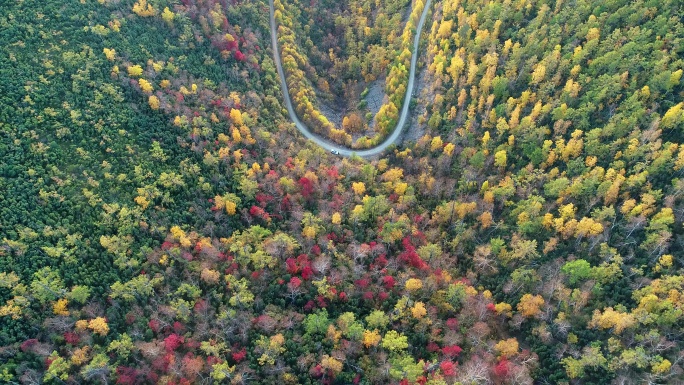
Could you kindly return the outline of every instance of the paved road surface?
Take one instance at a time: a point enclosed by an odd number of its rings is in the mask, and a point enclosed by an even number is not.
[[[354,154],[363,157],[369,157],[377,155],[381,153],[398,139],[407,120],[411,95],[414,86],[417,63],[419,42],[424,23],[432,0],[427,0],[418,23],[414,40],[408,85],[397,125],[392,132],[382,143],[375,147],[362,150],[354,150],[338,145],[315,134],[307,127],[301,121],[296,114],[293,107],[281,62],[281,58],[277,40],[277,29],[274,14],[274,0],[269,0],[270,10],[270,23],[272,46],[274,54],[274,58],[281,83],[284,99],[288,113],[298,130],[306,137],[321,147],[328,151],[337,151],[340,155],[347,156]]]

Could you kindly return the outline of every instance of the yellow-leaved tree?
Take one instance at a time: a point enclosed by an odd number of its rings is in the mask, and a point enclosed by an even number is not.
[[[69,312],[67,308],[68,304],[68,300],[63,298],[56,301],[53,305],[53,313],[56,315],[68,316]]]
[[[231,109],[230,114],[231,121],[232,121],[234,125],[238,126],[243,125],[243,118],[241,112],[237,109]]]
[[[145,79],[141,79],[143,78],[139,79],[139,84],[142,91],[147,94],[150,94],[154,89],[151,83]]]
[[[135,77],[139,77],[142,75],[143,71],[142,67],[139,65],[134,65],[127,67],[128,76]]]
[[[541,306],[543,306],[545,302],[543,298],[538,295],[524,294],[520,300],[517,306],[518,311],[525,317],[529,318],[538,316],[541,312]]]
[[[372,331],[366,330],[365,330],[363,334],[363,338],[362,342],[366,348],[369,348],[373,346],[377,346],[381,339],[381,337],[378,330],[376,329]]]
[[[502,340],[495,345],[494,348],[499,354],[500,356],[509,358],[513,356],[518,353],[519,344],[516,338],[510,338],[505,340]]]
[[[151,95],[148,100],[150,108],[154,110],[155,110],[159,109],[160,105],[160,101],[159,100],[155,95]]]
[[[601,329],[613,329],[613,333],[620,334],[626,329],[630,328],[636,324],[637,320],[631,313],[616,311],[611,307],[608,307],[602,312],[597,309],[594,311],[592,319],[588,326]]]
[[[335,358],[332,357],[327,355],[324,355],[321,361],[321,367],[322,367],[331,371],[335,374],[337,374],[341,372],[343,368],[343,363]]]
[[[173,27],[173,21],[175,17],[175,14],[167,7],[165,7],[162,13],[162,19],[166,22],[169,27]]]
[[[416,302],[412,308],[411,309],[412,316],[417,319],[420,319],[424,317],[427,313],[425,306],[423,302]]]
[[[94,319],[93,319],[88,322],[88,328],[92,330],[93,330],[93,332],[102,336],[108,335],[109,331],[109,327],[106,320],[102,317],[98,317]]]
[[[156,15],[156,9],[150,4],[145,0],[138,0],[133,6],[132,11],[137,15],[141,17],[150,17]]]
[[[352,188],[355,194],[360,196],[364,194],[366,190],[365,185],[363,182],[353,182],[352,184]]]
[[[116,51],[113,49],[104,48],[103,51],[104,54],[107,59],[107,60],[112,61],[115,59]]]
[[[411,278],[406,281],[405,286],[407,290],[411,291],[415,291],[421,289],[423,285],[421,280],[416,278]]]

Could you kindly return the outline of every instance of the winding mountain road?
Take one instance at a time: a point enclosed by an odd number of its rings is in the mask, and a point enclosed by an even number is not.
[[[382,143],[375,147],[362,150],[355,150],[335,144],[315,134],[299,119],[294,110],[282,65],[280,53],[277,40],[277,28],[274,15],[274,0],[269,0],[270,12],[270,23],[272,46],[278,74],[280,79],[283,96],[289,116],[299,131],[307,138],[328,151],[336,151],[340,155],[349,157],[355,154],[361,157],[369,157],[377,155],[381,153],[398,139],[405,124],[408,116],[411,95],[414,87],[420,37],[432,0],[427,0],[418,23],[414,40],[408,84],[398,122],[392,132]]]

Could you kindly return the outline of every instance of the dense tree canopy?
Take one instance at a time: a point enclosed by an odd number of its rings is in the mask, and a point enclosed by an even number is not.
[[[268,1],[182,0],[21,1],[0,4],[0,273],[0,383],[235,384],[533,384],[663,384],[684,382],[684,272],[684,112],[682,3],[675,1],[510,1],[448,0],[434,3],[421,47],[418,83],[408,138],[374,159],[336,157],[302,138],[285,115],[270,43]],[[341,143],[372,146],[395,118],[406,88],[407,42],[411,41],[423,2],[351,0],[347,2],[276,0],[281,55],[301,118],[321,123],[320,133]],[[326,103],[344,111],[337,126],[325,118]],[[375,110],[364,104],[379,84],[382,96]]]

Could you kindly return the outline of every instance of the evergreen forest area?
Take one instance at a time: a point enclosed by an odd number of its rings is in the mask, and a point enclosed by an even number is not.
[[[684,2],[677,0],[309,0],[15,0],[0,2],[0,384],[316,384],[528,385],[684,384]],[[404,131],[380,156],[342,156],[319,143],[330,143],[356,150],[375,148],[396,129]],[[290,97],[296,114],[320,139],[307,140],[285,106]],[[411,93],[407,126],[396,127],[407,93]],[[273,56],[271,20],[275,20],[279,58]],[[417,65],[411,65],[414,38],[419,38]],[[428,11],[423,29],[417,28],[424,9]]]

